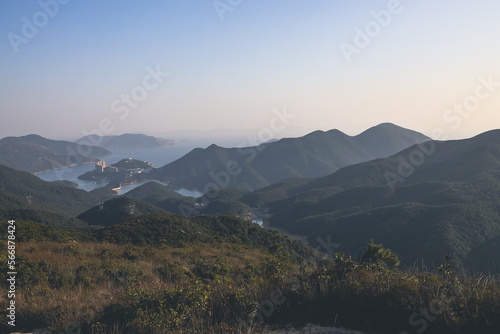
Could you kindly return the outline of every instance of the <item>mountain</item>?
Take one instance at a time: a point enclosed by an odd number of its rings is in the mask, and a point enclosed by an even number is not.
[[[78,143],[88,145],[96,145],[101,146],[107,149],[125,149],[148,148],[162,147],[176,145],[173,140],[158,138],[142,134],[133,134],[125,133],[127,134],[105,136],[89,135],[81,138],[76,141]]]
[[[248,217],[251,210],[249,206],[237,200],[245,193],[236,189],[232,189],[228,188],[220,189],[216,197],[212,198],[209,203],[204,203],[199,199],[183,196],[173,190],[168,186],[162,185],[156,182],[150,181],[126,193],[124,196],[139,199],[170,212],[180,214],[185,213],[185,208],[189,208],[195,212],[196,208],[202,210],[204,215],[215,215],[222,214]]]
[[[176,192],[169,187],[153,181],[150,181],[138,187],[133,189],[126,193],[126,197],[134,198],[139,199],[148,203],[155,205],[162,201],[166,199],[181,199],[184,197],[182,195]]]
[[[214,243],[226,241],[244,244],[254,248],[272,250],[276,251],[280,244],[287,256],[300,263],[304,262],[312,258],[316,261],[320,260],[322,256],[314,250],[300,242],[292,240],[273,230],[265,229],[254,223],[246,221],[240,218],[228,216],[198,216],[189,218],[179,215],[168,213],[157,213],[144,216],[139,219],[133,218],[95,232],[95,236],[98,240],[121,244],[146,245],[165,245],[179,247],[183,243],[209,242]]]
[[[98,158],[112,153],[103,148],[94,146],[89,147],[80,145],[69,141],[53,140],[47,139],[37,135],[28,135],[20,137],[6,137],[0,140],[0,165],[4,165],[15,169],[32,173],[55,169],[71,165],[93,162]]]
[[[98,204],[101,201],[109,199],[109,194],[104,190],[99,190],[99,192],[89,192],[79,189],[77,189],[51,182],[46,182],[31,174],[26,172],[18,171],[8,167],[0,165],[0,203],[2,203],[2,209],[31,209],[53,211],[71,217],[75,217],[79,214]],[[12,217],[1,217],[11,219]]]
[[[164,211],[164,210],[147,203],[140,200],[126,197],[118,197],[120,198],[115,198],[102,203],[80,214],[77,218],[88,223],[89,225],[110,226],[127,219]]]
[[[324,131],[317,131],[300,138],[288,138],[266,143],[255,147],[237,148],[223,148],[216,145],[211,145],[205,149],[197,148],[176,161],[160,168],[153,174],[155,178],[164,181],[169,181],[175,187],[193,188],[206,193],[209,188],[215,186],[220,188],[231,187],[249,191],[258,189],[291,177],[317,177],[329,174],[345,166],[354,164],[390,155],[412,145],[430,139],[425,136],[412,130],[405,129],[389,123],[384,123],[367,130],[356,136],[349,136],[337,130]]]
[[[183,207],[192,208],[196,207],[196,200],[192,197],[185,197],[174,191],[171,187],[159,184],[158,182],[150,181],[126,193],[124,196],[141,200],[162,209],[172,213],[180,214],[184,212],[182,209]]]
[[[41,205],[31,202],[29,198],[23,197],[9,192],[3,189],[0,189],[0,219],[7,221],[12,219],[30,221],[67,228],[73,228],[88,229],[88,224],[80,220],[52,211]]]
[[[330,175],[312,180],[289,180],[243,196],[239,200],[253,207],[260,205],[266,208],[271,215],[270,224],[292,234],[306,236],[310,244],[318,245],[328,237],[332,244],[340,244],[339,248],[356,256],[365,244],[372,239],[397,252],[404,263],[408,265],[424,260],[428,265],[442,263],[444,256],[452,255],[456,266],[460,268],[496,272],[500,270],[500,259],[493,250],[499,250],[500,221],[500,130],[494,130],[469,139],[440,142],[429,141],[423,144],[410,147],[393,156],[345,167]]]

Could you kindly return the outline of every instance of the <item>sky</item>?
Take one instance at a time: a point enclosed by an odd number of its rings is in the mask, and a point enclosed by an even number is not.
[[[0,137],[24,135],[34,133],[53,139],[76,139],[88,133],[116,134],[127,133],[145,133],[178,140],[192,136],[245,136],[265,133],[276,138],[302,135],[315,130],[338,129],[352,136],[385,121],[421,132],[435,139],[465,138],[500,127],[500,44],[498,39],[500,2],[493,0],[464,1],[396,0],[385,1],[313,0],[192,0],[111,0],[107,1],[87,0],[2,0],[0,4],[0,98],[1,108]]]

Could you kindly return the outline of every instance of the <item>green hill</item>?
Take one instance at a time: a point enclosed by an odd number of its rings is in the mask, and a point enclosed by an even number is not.
[[[33,173],[55,169],[70,165],[86,163],[95,161],[98,158],[112,153],[102,147],[92,146],[84,146],[68,141],[53,140],[47,139],[37,135],[28,135],[20,137],[6,137],[0,140],[0,165],[4,165],[14,169]]]
[[[150,181],[126,193],[125,196],[132,198],[136,198],[162,209],[172,213],[176,213],[180,214],[184,212],[182,208],[188,208],[193,211],[195,207],[195,198],[189,197],[185,197],[175,191],[169,186],[162,185],[157,182]]]
[[[251,212],[251,208],[247,205],[238,201],[230,200],[221,200],[217,199],[209,202],[203,210],[203,214],[208,215],[217,215],[224,214],[238,216],[248,216]]]
[[[77,217],[79,219],[86,222],[91,225],[110,226],[124,220],[149,214],[163,211],[162,209],[137,199],[130,198],[121,196],[123,197],[115,198],[102,203],[84,212]]]
[[[251,207],[238,200],[245,194],[241,190],[230,188],[223,188],[218,191],[215,197],[205,203],[202,199],[198,199],[190,197],[185,197],[176,192],[169,186],[162,185],[156,182],[151,181],[126,193],[125,196],[139,199],[153,205],[163,209],[172,213],[184,214],[187,212],[196,213],[198,212],[207,215],[223,215],[248,216],[251,211]]]
[[[243,196],[239,200],[253,207],[260,206],[266,208],[272,216],[269,223],[292,234],[306,236],[311,245],[322,247],[318,241],[330,237],[332,244],[340,244],[339,249],[356,256],[364,245],[372,239],[383,244],[398,253],[403,262],[407,265],[423,261],[430,266],[440,263],[446,254],[453,255],[455,264],[462,269],[480,269],[484,271],[499,272],[500,260],[486,244],[496,249],[496,243],[491,241],[500,236],[500,134],[500,130],[494,130],[463,141],[429,142],[425,145],[429,154],[421,153],[423,148],[416,145],[393,156],[345,167],[330,175],[312,180],[296,179],[276,184]],[[411,161],[415,162],[418,155],[424,157],[418,164],[408,165]]]
[[[155,205],[159,202],[166,199],[181,199],[184,197],[170,188],[172,187],[163,185],[157,182],[151,181],[133,189],[126,193],[126,196],[132,198],[136,198],[149,203]]]
[[[223,148],[216,145],[211,145],[205,149],[197,148],[179,159],[159,169],[151,176],[163,181],[168,181],[175,187],[193,188],[204,192],[208,192],[207,186],[211,183],[221,188],[229,187],[247,191],[255,190],[292,177],[315,177],[327,175],[345,166],[350,165],[380,157],[386,157],[414,144],[429,139],[423,135],[388,123],[384,123],[372,128],[357,136],[349,136],[337,130],[332,130],[327,132],[317,131],[300,138],[288,138],[254,147],[238,148]]]
[[[129,158],[126,159],[123,159],[111,165],[111,166],[116,167],[120,170],[143,169],[151,169],[156,167],[151,163],[135,159]]]
[[[256,248],[275,251],[279,248],[298,263],[312,260],[319,261],[320,257],[314,250],[300,242],[291,240],[276,231],[263,228],[256,224],[236,217],[228,216],[197,216],[188,218],[183,216],[169,213],[158,213],[128,220],[95,232],[95,237],[99,240],[122,244],[147,245],[159,245],[178,246],[196,242],[213,243],[227,241],[234,243],[241,243]]]
[[[88,224],[80,220],[57,213],[58,212],[49,211],[41,205],[30,203],[27,198],[16,195],[2,189],[0,189],[0,219],[5,221],[14,219],[15,220],[20,220],[31,221],[49,225],[70,228],[89,229]]]
[[[328,333],[355,333],[351,330],[331,329],[331,325],[360,330],[364,333],[390,333],[424,331],[433,334],[499,333],[500,325],[500,282],[492,276],[457,275],[446,262],[434,273],[422,268],[407,270],[397,268],[397,254],[379,244],[368,244],[359,262],[341,253],[334,253],[330,259],[311,248],[278,233],[234,217],[222,216],[203,216],[188,218],[178,215],[159,213],[131,219],[93,233],[58,228],[30,222],[16,221],[16,289],[30,298],[16,298],[16,322],[14,327],[4,321],[0,323],[1,333],[13,332],[150,333],[280,333],[312,323],[329,327]],[[0,293],[7,295],[10,287],[8,258],[5,253],[0,260]],[[0,315],[6,319],[9,311],[4,301]],[[0,229],[7,231],[8,223],[0,220]],[[7,250],[7,243],[4,239],[0,244],[0,250]],[[326,330],[308,326],[311,333]]]
[[[3,191],[0,197],[5,205],[1,207],[5,210],[21,208],[54,211],[67,216],[74,217],[83,212],[96,205],[101,201],[109,198],[105,190],[98,192],[87,192],[83,190],[71,188],[65,185],[44,181],[29,173],[15,170],[5,166],[0,166],[0,190]]]
[[[95,226],[90,226],[85,222],[77,218],[69,217],[56,212],[39,209],[23,208],[18,209],[0,209],[0,219],[7,221],[12,219],[15,220],[34,222],[56,227],[65,228],[70,228],[84,230],[92,230],[96,228]]]

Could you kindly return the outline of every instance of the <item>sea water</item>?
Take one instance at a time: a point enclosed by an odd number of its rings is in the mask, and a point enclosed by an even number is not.
[[[161,167],[178,159],[185,155],[195,147],[194,145],[184,144],[186,145],[178,145],[154,148],[128,149],[116,149],[112,150],[112,155],[106,156],[101,158],[108,166],[126,158],[133,158],[139,160],[151,162],[157,167]],[[83,180],[79,180],[78,176],[95,169],[95,163],[90,164],[76,165],[62,168],[57,170],[53,170],[35,174],[42,180],[50,182],[61,180],[66,180],[78,184],[78,188],[83,190],[90,191],[107,185],[107,182],[99,182]],[[200,197],[204,194],[199,192],[185,189],[178,189],[177,192],[185,196]],[[123,186],[119,193],[121,195],[145,183],[146,182],[139,182],[129,185]]]

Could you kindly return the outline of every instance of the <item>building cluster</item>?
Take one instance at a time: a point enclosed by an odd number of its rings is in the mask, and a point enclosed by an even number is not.
[[[103,161],[98,161],[95,166],[95,171],[100,173],[109,172],[117,172],[120,170],[116,167],[112,166],[106,166],[106,163]]]
[[[105,162],[106,161],[97,161],[95,167],[95,172],[100,173],[113,173],[124,172],[130,174],[130,175],[135,174],[145,173],[149,173],[154,167],[151,163],[145,162],[146,163],[148,167],[144,168],[127,168],[112,166],[107,166]],[[130,159],[126,159],[127,162],[132,162],[133,158],[128,158]]]

